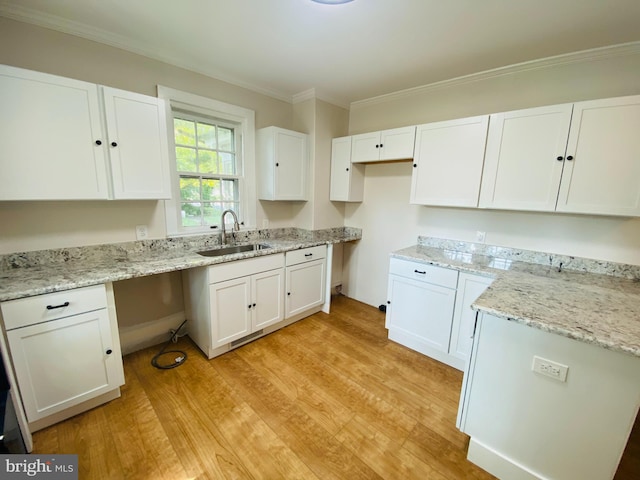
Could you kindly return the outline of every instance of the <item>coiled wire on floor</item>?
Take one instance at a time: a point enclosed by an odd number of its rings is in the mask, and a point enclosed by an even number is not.
[[[151,363],[155,368],[162,369],[171,369],[181,365],[187,360],[187,353],[181,350],[165,350],[172,342],[176,343],[179,336],[179,333],[187,321],[186,318],[173,333],[171,337],[156,355],[152,358]],[[162,356],[168,354],[180,354],[174,359],[173,363],[163,365],[159,363],[159,358]]]

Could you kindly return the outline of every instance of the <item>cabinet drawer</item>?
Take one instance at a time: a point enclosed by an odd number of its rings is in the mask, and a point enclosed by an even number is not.
[[[6,330],[10,330],[47,321],[66,317],[105,308],[107,304],[105,285],[97,285],[8,301],[1,304],[2,313]]]
[[[457,286],[458,272],[451,269],[405,260],[394,258],[390,258],[390,264],[389,273],[446,287],[455,289]]]
[[[284,265],[284,255],[280,253],[242,260],[234,261],[226,263],[215,265],[208,267],[208,281],[210,284],[250,275],[274,269],[282,268]]]
[[[320,246],[312,247],[303,249],[286,252],[286,266],[294,265],[308,261],[321,259],[326,257],[326,248],[325,244]]]

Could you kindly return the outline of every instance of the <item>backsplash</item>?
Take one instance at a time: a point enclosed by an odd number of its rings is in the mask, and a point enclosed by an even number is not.
[[[0,256],[0,271],[46,265],[63,264],[67,262],[101,260],[106,256],[115,261],[121,260],[151,251],[166,252],[198,251],[220,246],[220,234],[211,234],[176,237],[80,247],[61,248],[55,249],[13,253]],[[346,227],[333,228],[313,231],[296,228],[287,228],[241,231],[230,234],[234,243],[243,243],[273,239],[301,240],[310,241],[328,241],[336,238],[349,237],[361,238],[361,229]]]
[[[575,271],[608,275],[640,281],[640,266],[572,256],[550,253],[533,251],[500,246],[423,236],[418,236],[418,245],[437,248],[459,252],[474,254],[514,261],[518,261],[548,266]]]

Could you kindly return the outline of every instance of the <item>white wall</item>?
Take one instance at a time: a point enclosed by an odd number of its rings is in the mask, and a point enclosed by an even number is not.
[[[344,292],[349,296],[374,306],[385,302],[389,252],[415,244],[419,235],[475,241],[476,230],[486,231],[486,243],[635,264],[640,264],[640,219],[541,213],[531,213],[417,206],[408,204],[412,166],[409,162],[366,166],[364,201],[360,204],[346,204],[345,225],[363,228],[363,240],[345,250]],[[535,106],[640,93],[640,51],[629,55],[581,61],[431,89],[427,88],[353,104],[350,114],[350,134],[356,133]]]

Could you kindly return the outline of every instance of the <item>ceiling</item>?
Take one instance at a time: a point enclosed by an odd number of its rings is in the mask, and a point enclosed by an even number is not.
[[[616,44],[640,41],[640,0],[355,0],[343,5],[321,5],[308,0],[0,0],[0,15],[33,23],[115,46],[192,70],[289,101],[296,95],[314,89],[317,97],[342,105],[368,98],[517,63]]]

